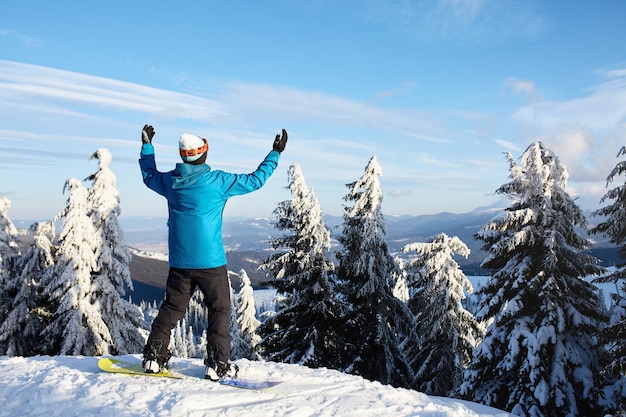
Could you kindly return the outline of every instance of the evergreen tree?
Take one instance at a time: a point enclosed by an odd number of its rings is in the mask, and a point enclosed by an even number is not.
[[[232,280],[229,278],[230,300],[231,304],[230,313],[230,322],[229,329],[231,341],[231,346],[230,359],[234,360],[242,358],[242,347],[244,343],[241,337],[241,329],[238,320],[239,299],[235,294],[232,285]]]
[[[9,198],[1,197],[0,200],[0,323],[3,323],[12,304],[19,285],[15,280],[16,273],[15,272],[14,263],[19,255],[19,247],[17,230],[7,215],[11,205]]]
[[[397,257],[394,259],[398,266],[400,273],[393,291],[393,293],[397,298],[406,303],[410,297],[409,293],[409,289],[407,285],[407,274],[405,268],[405,264],[403,258]]]
[[[78,180],[71,178],[66,181],[65,188],[70,191],[67,203],[56,219],[63,219],[62,230],[59,239],[60,258],[43,280],[44,293],[48,295],[52,316],[51,321],[42,332],[46,353],[53,355],[82,355],[91,356],[108,354],[111,343],[111,335],[100,314],[101,309],[98,304],[92,304],[92,275],[97,269],[96,248],[101,247],[101,237],[96,231],[91,220],[87,215],[87,191]]]
[[[608,378],[612,380],[615,408],[621,403],[621,413],[626,414],[626,372],[626,261],[617,266],[615,271],[597,279],[593,282],[613,283],[621,290],[612,296],[611,316],[609,325],[601,331],[600,335],[602,343],[606,345],[609,359],[604,370]],[[601,234],[609,238],[610,242],[618,246],[618,255],[622,260],[626,260],[626,210],[626,183],[609,190],[601,200],[601,204],[609,200],[615,201],[591,214],[605,219],[589,231],[595,234]],[[626,161],[620,161],[613,169],[608,176],[606,182],[606,186],[615,181],[617,177],[626,173]],[[622,147],[616,156],[626,155],[626,147]]]
[[[179,322],[177,322],[172,332],[172,337],[170,342],[172,355],[176,357],[187,358],[191,358],[203,356],[205,350],[203,346],[196,343],[196,337],[192,327],[188,323],[184,316]]]
[[[188,348],[187,356],[192,358],[201,357],[205,355],[202,353],[198,356],[200,352],[205,352],[203,347],[199,349],[195,342],[196,338],[191,326],[188,326],[186,336]]]
[[[378,177],[381,175],[381,167],[374,155],[366,167],[364,175],[357,181],[348,185],[349,193],[343,198],[354,205],[344,207],[342,235],[338,238],[343,247],[337,254],[339,262],[337,273],[339,279],[341,292],[350,306],[341,331],[349,340],[345,346],[349,351],[351,359],[345,368],[346,371],[387,384],[406,387],[410,386],[413,375],[409,364],[398,345],[413,325],[413,317],[406,304],[392,294],[400,273],[399,268],[389,251],[385,240],[386,228],[381,210],[382,194]]]
[[[508,152],[511,181],[497,189],[496,193],[507,195],[514,202],[501,216],[487,223],[474,237],[484,243],[483,250],[488,254],[481,266],[494,272],[490,280],[480,291],[485,297],[477,316],[479,320],[491,321],[484,339],[474,352],[472,363],[466,372],[460,392],[466,398],[512,412],[521,416],[551,416],[598,415],[598,367],[596,333],[606,323],[606,309],[597,289],[581,278],[602,273],[597,260],[585,252],[589,242],[576,231],[575,226],[586,227],[586,221],[581,211],[566,191],[568,173],[554,153],[538,142],[530,145],[523,155],[519,166]]]
[[[172,352],[176,357],[178,352],[186,352],[187,357],[201,357],[205,355],[206,349],[206,329],[208,325],[208,311],[204,303],[204,297],[199,288],[195,288],[184,316],[173,330],[172,345]],[[149,309],[154,312],[154,317],[158,312],[158,307],[156,303]]]
[[[410,297],[408,301],[409,308],[416,317],[416,328],[419,350],[413,354],[407,354],[415,375],[412,387],[417,390],[432,395],[447,396],[461,384],[463,372],[471,361],[472,352],[484,332],[483,326],[474,319],[473,315],[463,308],[462,302],[465,298],[465,291],[471,293],[473,289],[472,285],[452,257],[455,254],[467,257],[471,250],[457,237],[449,237],[442,232],[422,243],[413,243],[403,247],[403,251],[414,255],[406,268],[407,280]]]
[[[275,315],[268,318],[259,330],[262,339],[258,347],[268,360],[300,364],[311,367],[322,367],[337,368],[342,336],[336,329],[337,319],[342,315],[343,306],[335,296],[333,277],[334,265],[327,255],[330,248],[330,234],[322,219],[321,211],[316,194],[308,189],[299,166],[294,164],[288,170],[289,183],[292,199],[279,204],[274,213],[277,219],[275,225],[277,229],[288,233],[274,239],[272,245],[274,249],[285,248],[285,252],[272,255],[260,266],[275,279],[269,283],[277,289],[277,293],[282,300],[277,306]]]
[[[100,307],[100,314],[111,335],[111,344],[108,351],[112,354],[140,353],[146,341],[139,329],[148,330],[140,310],[130,302],[122,298],[126,295],[126,288],[132,290],[132,283],[130,271],[131,254],[125,242],[117,217],[121,214],[119,193],[116,187],[116,176],[109,167],[112,159],[110,152],[105,149],[98,149],[91,157],[99,160],[98,171],[87,178],[93,182],[88,195],[89,213],[96,231],[100,236],[101,245],[96,248],[97,266],[98,273],[93,276],[91,303]]]
[[[191,298],[185,315],[185,319],[188,325],[192,328],[194,335],[199,336],[208,328],[208,310],[204,302],[204,296],[198,287],[194,292]]]
[[[256,308],[253,291],[250,280],[245,270],[243,268],[240,272],[241,283],[241,287],[235,298],[237,301],[236,305],[237,307],[236,314],[239,333],[238,341],[240,341],[240,345],[232,349],[237,352],[233,357],[240,358],[244,358],[252,360],[258,360],[261,358],[255,350],[261,339],[257,332],[261,323],[256,317]]]
[[[184,317],[179,321],[178,321],[172,331],[172,335],[170,343],[172,355],[176,357],[186,358],[190,356],[188,356],[189,348],[185,330],[187,327],[185,318]]]
[[[11,203],[9,199],[5,197],[0,197],[0,273],[10,272],[11,263],[19,254],[19,246],[17,230],[8,216],[8,211],[11,207]]]
[[[51,241],[54,237],[54,225],[51,221],[32,224],[29,230],[33,237],[33,242],[23,254],[16,261],[14,285],[11,291],[16,293],[8,310],[8,315],[0,327],[0,352],[9,356],[31,356],[41,353],[39,334],[49,314],[45,309],[40,284],[45,271],[54,264],[54,248]]]

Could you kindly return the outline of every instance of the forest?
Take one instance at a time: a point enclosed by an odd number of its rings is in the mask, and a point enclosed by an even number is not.
[[[511,204],[473,236],[487,255],[480,266],[491,273],[488,283],[475,294],[479,305],[469,306],[466,298],[474,289],[454,258],[469,256],[468,246],[458,238],[441,233],[419,242],[406,244],[399,253],[391,253],[387,244],[379,177],[383,170],[373,155],[360,178],[347,185],[339,247],[331,254],[330,236],[315,192],[309,189],[297,163],[288,168],[288,187],[291,198],[278,204],[273,212],[276,233],[271,242],[272,253],[260,265],[277,294],[274,310],[258,316],[250,283],[244,270],[239,272],[241,285],[231,291],[231,359],[246,358],[329,368],[433,395],[464,399],[502,409],[521,416],[626,416],[626,265],[606,271],[588,251],[589,242],[578,230],[604,236],[619,249],[620,258],[626,259],[626,183],[610,188],[626,170],[626,161],[620,161],[608,174],[602,208],[591,214],[600,220],[590,229],[584,214],[567,191],[568,170],[543,142],[534,142],[516,159],[506,152],[510,178],[494,192],[508,198]],[[0,355],[15,356],[54,355],[118,355],[141,352],[157,305],[132,304],[131,255],[119,226],[120,198],[110,163],[113,156],[104,148],[93,153],[99,169],[83,181],[71,178],[65,182],[66,204],[53,220],[34,223],[28,230],[33,243],[22,250],[19,233],[8,216],[9,198],[0,198]],[[174,331],[172,351],[177,356],[202,356],[206,313],[199,293]],[[583,278],[592,277],[597,282],[614,282],[619,288],[608,309],[597,288]],[[616,156],[626,157],[626,146]]]

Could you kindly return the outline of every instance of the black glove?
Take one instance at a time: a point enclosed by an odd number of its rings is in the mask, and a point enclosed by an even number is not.
[[[280,135],[276,135],[276,137],[273,144],[273,150],[277,151],[281,154],[284,150],[288,139],[288,137],[287,133],[285,129],[282,129],[282,138]]]
[[[152,139],[155,134],[154,128],[150,125],[146,125],[143,127],[142,134],[142,143],[151,143]]]

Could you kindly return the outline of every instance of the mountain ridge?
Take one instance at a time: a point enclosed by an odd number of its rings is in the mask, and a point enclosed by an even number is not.
[[[478,208],[468,213],[456,213],[446,212],[415,216],[385,216],[388,246],[392,253],[399,253],[403,246],[409,243],[420,242],[439,233],[445,233],[450,236],[456,236],[468,246],[471,254],[466,258],[457,255],[455,259],[466,276],[489,275],[488,271],[481,269],[480,265],[487,254],[481,250],[482,242],[476,241],[473,237],[481,227],[501,212],[502,208],[498,205]],[[263,217],[250,218],[238,217],[225,217],[223,228],[223,239],[227,254],[228,270],[236,274],[243,268],[250,278],[253,286],[260,287],[267,278],[258,268],[262,261],[272,253],[270,242],[272,237],[283,233],[274,227],[275,220]],[[149,291],[162,291],[157,299],[161,298],[167,276],[168,264],[163,255],[161,260],[153,258],[149,252],[167,253],[167,218],[155,218],[127,217],[119,219],[127,244],[133,248],[133,260],[131,264],[131,275],[141,288],[146,284]],[[617,247],[606,242],[597,240],[592,242],[590,253],[599,259],[604,267],[613,266],[622,262],[617,256]],[[324,215],[324,221],[331,233],[332,241],[330,256],[334,261],[334,252],[340,247],[336,238],[341,231],[340,227],[343,221],[341,216]]]

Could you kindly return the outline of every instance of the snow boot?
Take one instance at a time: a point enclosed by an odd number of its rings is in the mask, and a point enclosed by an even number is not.
[[[142,363],[145,373],[160,373],[168,368],[168,362],[171,357],[171,353],[166,348],[165,353],[161,353],[162,347],[162,341],[158,340],[149,340],[144,349],[144,357]]]
[[[217,362],[211,361],[207,358],[205,361],[205,379],[207,379],[216,382],[221,380],[226,377],[231,378],[236,378],[239,369],[237,365],[231,362],[226,363],[219,361]]]

